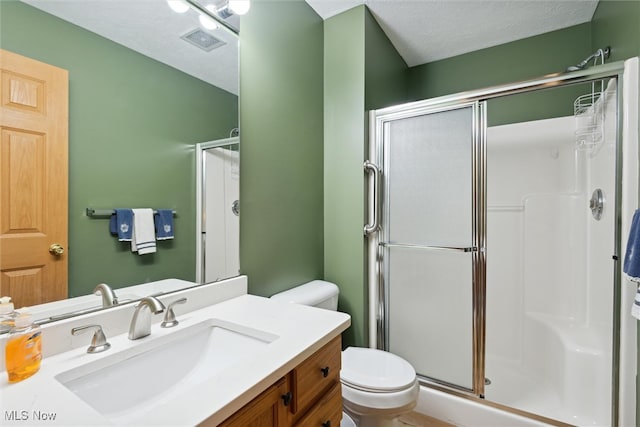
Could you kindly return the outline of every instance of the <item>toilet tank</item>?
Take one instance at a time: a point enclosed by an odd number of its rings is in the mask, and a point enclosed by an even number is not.
[[[321,280],[315,280],[273,295],[271,299],[287,302],[317,307],[336,311],[337,309],[339,290],[337,285],[333,283]]]

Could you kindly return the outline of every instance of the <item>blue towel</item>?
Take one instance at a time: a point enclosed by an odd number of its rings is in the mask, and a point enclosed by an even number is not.
[[[623,266],[623,272],[629,276],[629,279],[633,281],[640,282],[640,209],[635,211],[632,221],[629,234],[626,250]]]
[[[117,218],[115,213],[111,215],[109,225],[109,230],[112,235],[116,235],[118,234],[117,227]]]
[[[115,228],[115,232],[118,236],[119,241],[132,241],[133,219],[133,213],[132,209],[115,209],[116,213],[114,222]],[[110,229],[111,227],[111,221],[110,223]]]
[[[629,280],[636,283],[638,287],[632,308],[631,313],[633,317],[640,319],[640,210],[636,210],[633,217],[630,229],[623,266],[623,272],[628,276]]]
[[[174,238],[173,211],[170,209],[158,209],[154,215],[154,219],[156,232],[156,240],[166,240]]]

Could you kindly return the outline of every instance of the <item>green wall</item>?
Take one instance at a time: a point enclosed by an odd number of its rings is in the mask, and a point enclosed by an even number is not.
[[[611,55],[609,61],[621,60],[640,55],[640,1],[622,1],[600,0],[591,22],[592,28],[592,48],[594,51],[599,48],[603,48],[607,46],[611,46]]]
[[[241,272],[248,275],[250,293],[267,296],[307,281],[323,277],[324,230],[323,225],[323,22],[303,0],[288,1],[253,0],[250,13],[242,17],[241,25],[240,84],[241,99],[240,118],[242,143],[241,148],[241,217],[240,230]]]
[[[408,68],[404,60],[398,53],[395,48],[368,9],[364,7],[365,43],[365,109],[370,110],[382,108],[406,102],[408,98]]]
[[[564,71],[568,66],[579,62],[591,53],[591,23],[586,23],[567,28],[468,53],[410,68],[410,92],[413,99],[423,99],[538,77],[554,72]]]
[[[345,345],[368,345],[366,269],[363,227],[365,220],[365,195],[363,166],[364,160],[368,158],[366,136],[367,123],[366,110],[392,105],[404,101],[407,92],[406,65],[366,7],[360,6],[326,20],[324,26],[324,163],[324,245],[324,276],[326,280],[334,282],[340,287],[339,309],[352,315],[352,326],[343,336]]]
[[[325,231],[324,274],[326,280],[336,283],[340,289],[339,309],[352,315],[352,326],[343,336],[345,345],[361,345],[366,342],[366,299],[363,228],[364,216],[363,164],[365,157],[365,24],[365,7],[361,6],[325,20],[324,31],[324,133],[324,161],[325,165],[324,180],[324,227]]]
[[[237,126],[237,97],[92,33],[19,2],[1,0],[1,48],[69,70],[70,81],[69,112],[69,295],[74,296],[89,293],[97,283],[104,282],[117,287],[172,277],[195,280],[195,143],[227,137],[231,129]],[[85,208],[146,207],[175,209],[178,213],[175,224],[176,239],[159,243],[157,254],[140,256],[130,252],[128,244],[118,242],[108,231],[108,219],[90,219],[85,214]]]
[[[365,156],[365,97],[378,104],[386,105],[404,97],[407,90],[400,71],[406,67],[364,6],[352,10],[323,22],[303,0],[288,1],[258,0],[252,3],[251,12],[242,18],[240,67],[242,147],[241,190],[242,210],[241,231],[241,271],[249,277],[250,293],[267,296],[313,279],[323,279],[335,282],[341,289],[339,308],[351,314],[353,325],[344,336],[345,345],[366,343],[363,228],[364,214],[363,164]],[[365,84],[365,68],[375,69]],[[387,78],[399,77],[398,84],[388,85]],[[365,32],[371,35],[371,42],[365,47]]]
[[[409,70],[409,97],[413,100],[427,99],[439,96],[470,90],[535,78],[554,72],[564,71],[569,65],[576,64],[592,53],[591,42],[591,23],[586,23],[571,27],[437,61],[414,67]],[[564,88],[512,96],[490,101],[488,105],[488,113],[489,125],[494,125],[569,115],[573,115],[573,101],[586,90],[581,87],[573,86]]]

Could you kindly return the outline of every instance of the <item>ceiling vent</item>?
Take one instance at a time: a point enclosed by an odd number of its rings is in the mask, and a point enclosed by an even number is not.
[[[225,42],[197,28],[187,33],[180,38],[192,44],[205,51],[210,51],[214,49],[222,46],[226,44]]]

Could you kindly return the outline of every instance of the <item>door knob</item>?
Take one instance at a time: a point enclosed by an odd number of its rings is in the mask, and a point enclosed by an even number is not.
[[[65,253],[63,252],[65,251],[64,247],[59,244],[55,243],[49,247],[49,251],[52,255],[56,256],[60,256]]]

